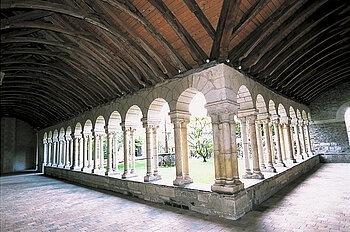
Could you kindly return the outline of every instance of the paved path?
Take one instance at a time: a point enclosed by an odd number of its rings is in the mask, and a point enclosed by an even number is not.
[[[324,164],[317,167],[312,172],[296,181],[265,202],[257,209],[249,213],[239,220],[233,221],[198,214],[194,212],[146,202],[136,199],[104,191],[99,191],[71,184],[66,182],[36,174],[5,176],[1,177],[1,231],[133,231],[165,231],[169,232],[182,231],[315,231],[350,231],[350,164]]]

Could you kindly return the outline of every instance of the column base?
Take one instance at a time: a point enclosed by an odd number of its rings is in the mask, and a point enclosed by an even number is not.
[[[261,165],[260,168],[261,171],[263,171],[267,168],[266,167],[265,165]]]
[[[71,169],[71,166],[69,164],[67,167],[67,165],[63,168],[69,170]]]
[[[302,156],[304,157],[308,157],[310,156],[306,153],[302,153]]]
[[[53,164],[50,166],[54,167],[58,167],[58,165],[57,164]]]
[[[53,164],[49,163],[44,166],[53,166],[51,165]]]
[[[101,175],[105,175],[105,170],[99,169],[92,169],[92,173],[94,174]]]
[[[71,170],[76,171],[81,171],[81,167],[77,166],[73,166],[69,169]]]
[[[92,168],[87,167],[83,167],[82,170],[83,172],[90,173],[92,172]]]
[[[289,162],[293,163],[297,163],[296,159],[292,158],[294,159],[289,159]]]
[[[310,156],[311,156],[315,155],[311,152],[308,152],[309,157]]]
[[[144,176],[144,182],[148,182],[158,180],[162,179],[161,178],[161,176],[159,175],[151,175],[153,174]]]
[[[58,168],[64,168],[64,166],[65,165],[62,164],[58,165]]]
[[[286,167],[286,165],[282,162],[277,163],[275,166],[278,167]]]
[[[192,178],[188,175],[184,175],[184,177],[185,181],[189,183],[193,183],[193,182]]]
[[[190,181],[185,179],[181,176],[177,177],[176,178],[173,182],[173,185],[180,186],[187,184],[189,184],[193,182],[188,182]]]
[[[214,192],[226,194],[233,194],[244,189],[244,184],[242,183],[238,184],[230,185],[218,185],[214,184],[211,186],[211,190]]]
[[[123,179],[134,177],[137,177],[137,174],[135,173],[126,173],[124,172],[122,176],[122,180]]]
[[[110,171],[105,172],[105,175],[108,176],[115,176],[120,175],[120,172]]]
[[[268,172],[272,172],[276,173],[276,169],[273,167],[268,167],[265,169],[261,171]]]
[[[254,173],[249,175],[247,174],[243,175],[242,178],[247,179],[264,179],[264,177],[262,173],[261,172],[259,173]]]

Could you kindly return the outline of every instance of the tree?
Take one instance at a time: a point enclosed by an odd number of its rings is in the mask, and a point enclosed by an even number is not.
[[[211,124],[208,118],[206,117],[201,117],[203,118],[196,117],[193,121],[192,119],[189,125],[190,129],[189,137],[190,153],[191,157],[203,158],[203,162],[207,162],[207,159],[211,157],[213,154],[213,145],[211,128]]]

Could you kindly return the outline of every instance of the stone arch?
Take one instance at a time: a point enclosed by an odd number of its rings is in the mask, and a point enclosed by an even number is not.
[[[62,139],[64,139],[65,133],[65,131],[63,127],[60,129],[59,136],[59,138]]]
[[[194,96],[200,91],[196,89],[191,87],[183,91],[178,98],[176,105],[176,110],[184,112],[189,112],[189,106]]]
[[[308,115],[308,119],[310,122],[312,118],[311,117],[311,113],[309,111]]]
[[[268,109],[270,114],[272,115],[276,115],[277,113],[275,104],[273,100],[270,100],[269,103],[269,108]]]
[[[74,135],[80,135],[82,130],[82,127],[80,123],[78,122],[75,127],[75,129],[74,133],[75,131]]]
[[[92,132],[93,126],[92,122],[89,118],[88,121],[87,119],[84,125],[84,129],[83,127],[84,134],[90,134]]]
[[[120,127],[121,119],[122,121],[120,113],[117,111],[113,111],[110,116],[108,122],[108,130],[113,131],[117,131]]]
[[[336,113],[336,119],[343,120],[344,122],[345,118],[344,119],[346,111],[350,108],[350,101],[347,102],[341,105],[338,109]]]
[[[48,135],[48,139],[52,139],[53,138],[53,134],[52,131],[49,131]]]
[[[306,110],[302,110],[302,117],[305,121],[307,119],[307,115],[305,111]]]
[[[257,110],[258,110],[260,114],[265,113],[269,112],[268,111],[267,108],[266,103],[263,96],[260,94],[258,94],[256,98],[256,104]]]
[[[135,105],[132,105],[128,110],[126,114],[125,120],[125,124],[128,126],[137,126],[141,123],[141,119],[143,116],[142,112],[139,106]]]
[[[43,136],[44,141],[45,140],[48,139],[48,133],[46,131]]]
[[[148,109],[147,116],[147,120],[152,121],[159,121],[161,120],[161,116],[160,114],[164,106],[167,105],[169,109],[169,103],[168,105],[167,101],[162,98],[157,98],[153,100]]]
[[[282,117],[288,116],[287,115],[287,113],[284,106],[280,103],[278,106],[278,115]]]
[[[248,88],[244,85],[242,85],[239,89],[237,95],[237,102],[239,105],[240,110],[251,109],[255,108],[254,107],[254,105],[253,101],[252,96]]]
[[[66,136],[69,137],[71,136],[72,130],[70,126],[69,125],[66,129]]]
[[[297,114],[296,114],[298,119],[301,119],[301,114],[299,109],[297,109]]]
[[[53,134],[53,138],[56,139],[58,138],[59,133],[57,129],[55,129]]]
[[[104,132],[105,130],[105,121],[104,117],[100,115],[101,116],[98,116],[95,122],[95,125],[94,130],[97,132]]]

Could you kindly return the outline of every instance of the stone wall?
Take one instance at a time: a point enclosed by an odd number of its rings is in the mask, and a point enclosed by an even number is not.
[[[190,210],[204,214],[217,216],[235,220],[241,217],[258,205],[269,198],[274,194],[297,178],[306,173],[319,163],[319,156],[313,156],[303,161],[295,164],[290,168],[263,180],[233,195],[219,194],[214,192],[183,187],[178,187],[170,185],[159,184],[155,182],[151,183],[98,175],[48,166],[44,167],[45,171],[45,175],[56,177],[87,186],[112,191],[126,195],[130,195],[144,200],[163,204]]]
[[[339,86],[324,93],[310,104],[311,115],[313,123],[310,126],[310,132],[313,150],[317,153],[334,153],[349,152],[350,150],[345,121],[344,116],[346,110],[350,108],[350,81]]]
[[[344,153],[340,154],[320,154],[320,162],[323,163],[350,163],[350,153]]]
[[[35,168],[35,147],[36,141],[34,129],[28,124],[20,120],[13,118],[1,118],[1,173],[5,173],[16,172]]]

